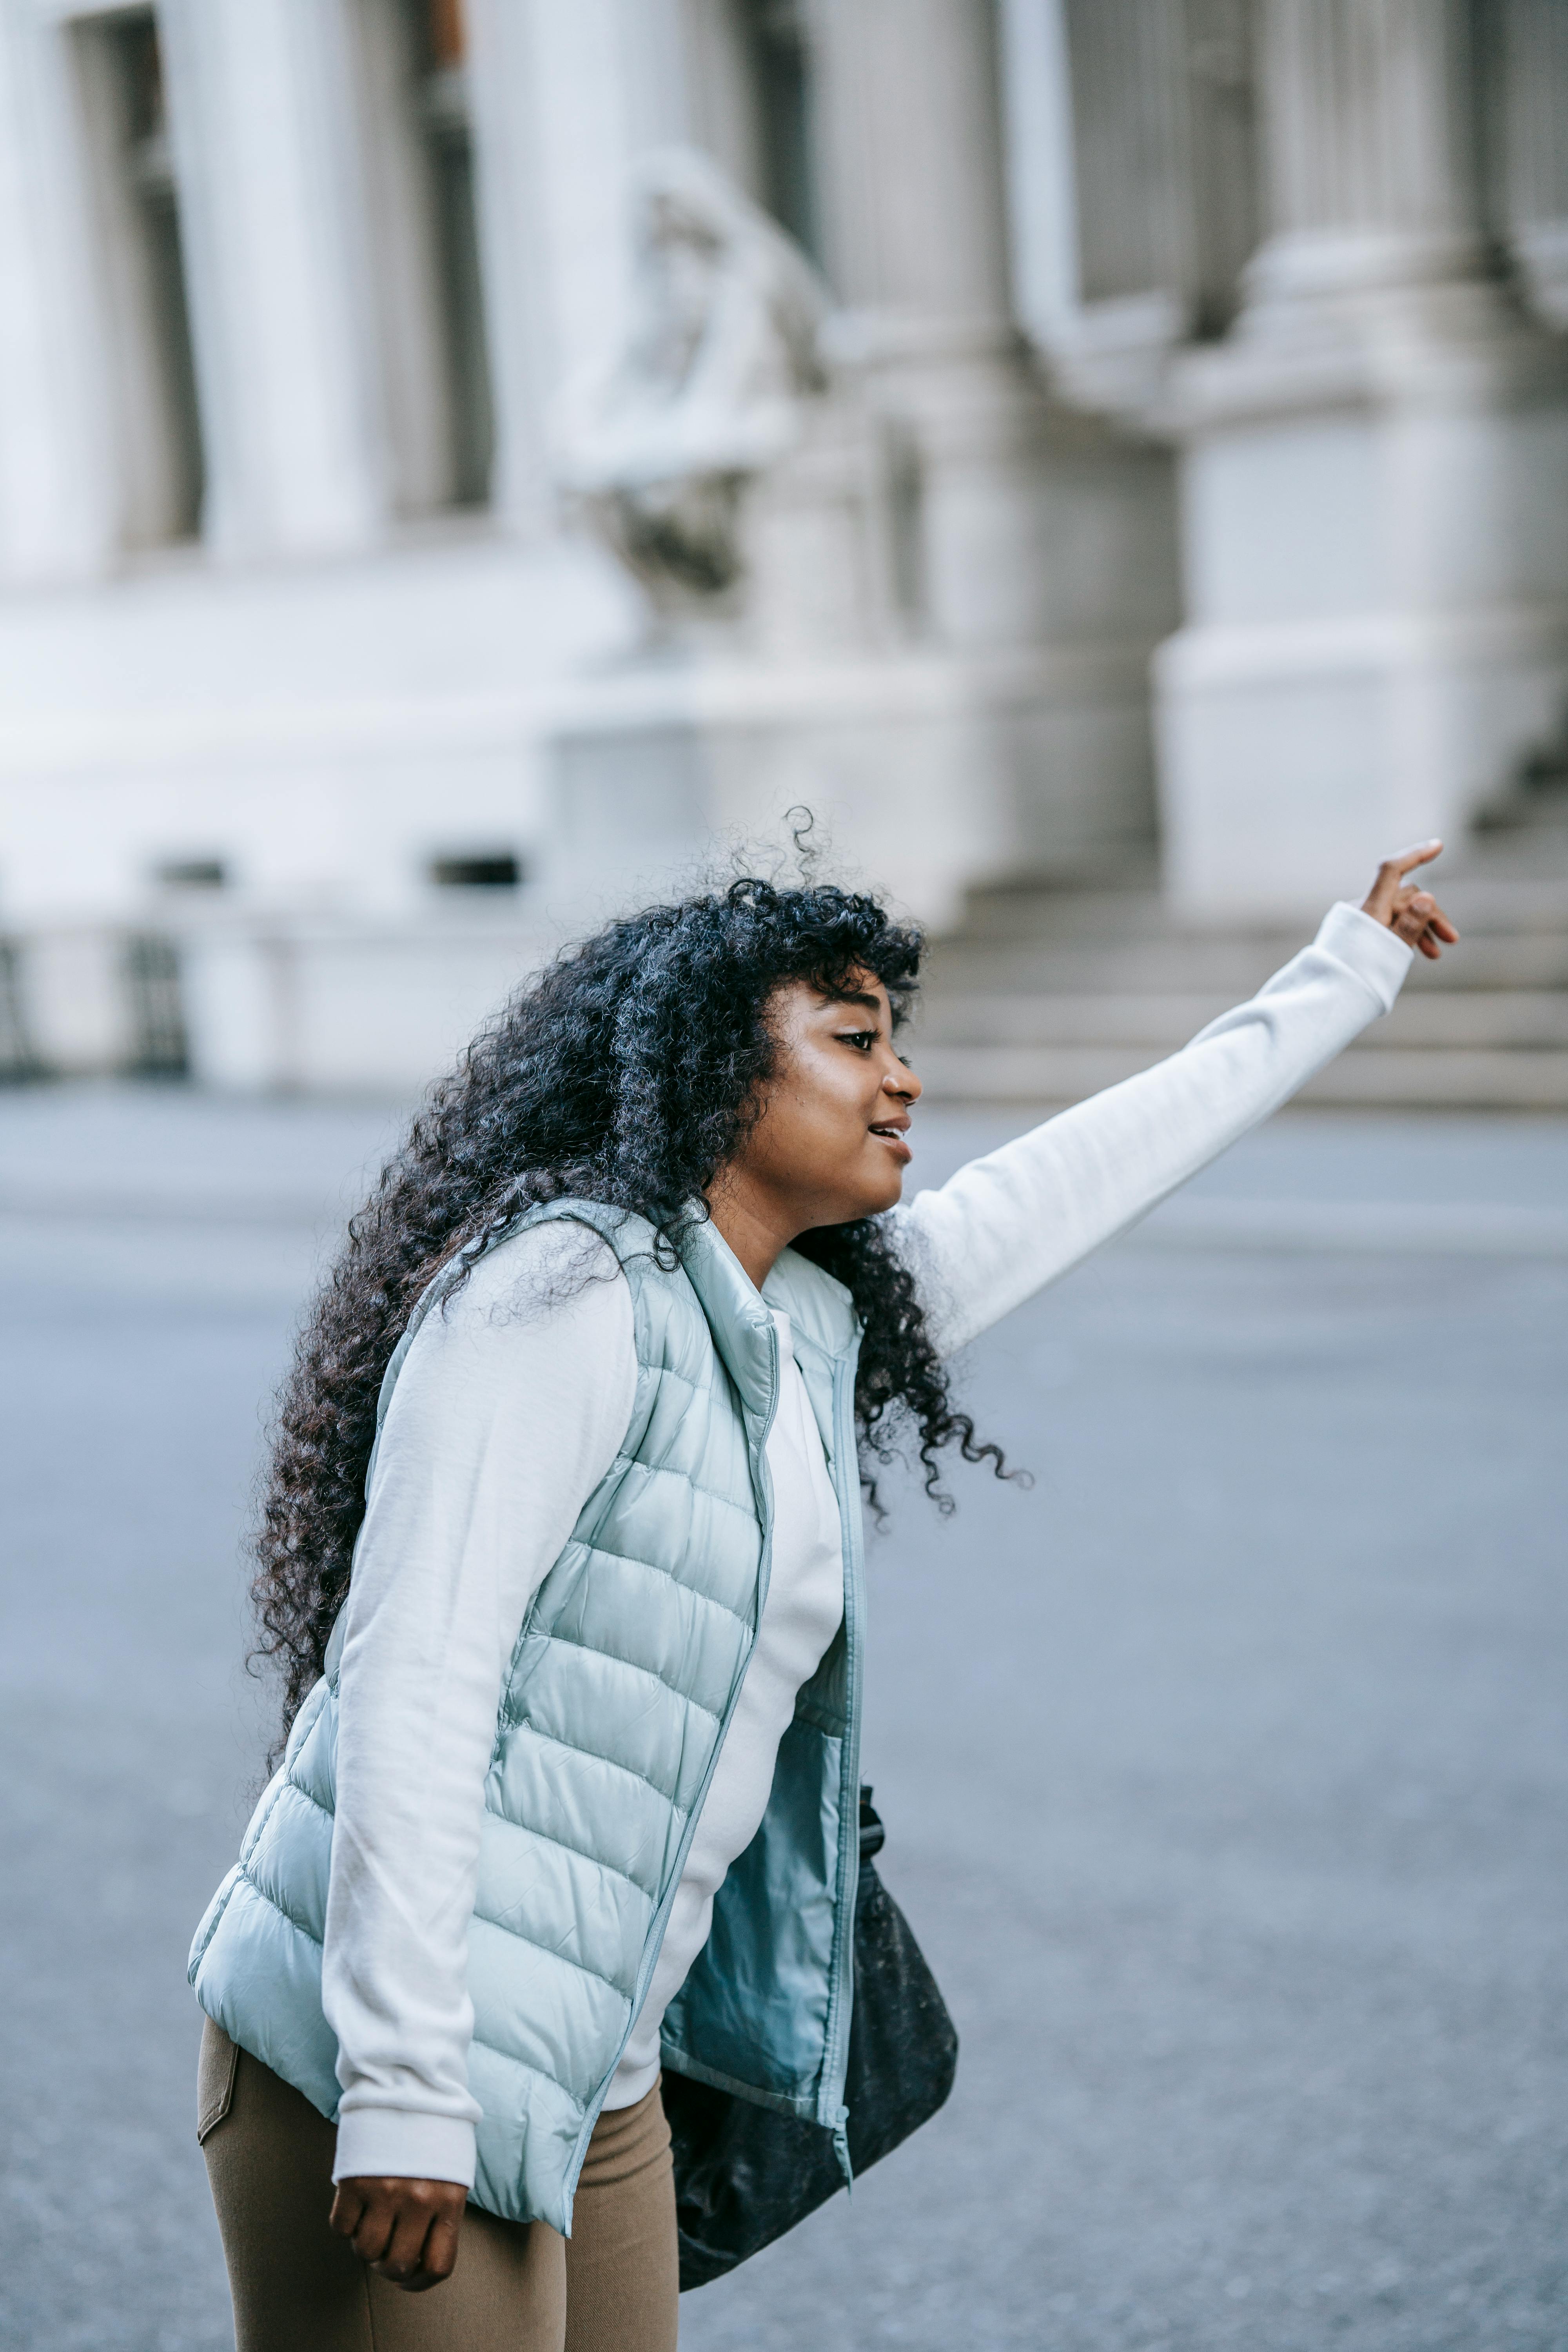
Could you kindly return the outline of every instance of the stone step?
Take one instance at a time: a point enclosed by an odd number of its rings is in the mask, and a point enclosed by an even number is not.
[[[1300,1100],[1340,1107],[1456,1109],[1498,1108],[1568,1111],[1568,1051],[1501,1049],[1383,1048],[1357,1046],[1334,1062],[1304,1089]],[[1131,1045],[931,1045],[913,1055],[930,1097],[936,1102],[1021,1104],[1046,1108],[1071,1104],[1135,1074],[1163,1055]]]
[[[1154,1054],[1174,1050],[1222,1013],[1235,1001],[1223,993],[945,993],[934,999],[914,1026],[917,1057],[930,1046],[984,1045],[1147,1047]],[[1402,1049],[1568,1049],[1568,992],[1500,990],[1406,993],[1387,1018],[1373,1024],[1361,1042],[1363,1049],[1382,1052]]]
[[[952,943],[1031,942],[1078,943],[1112,936],[1158,939],[1184,946],[1221,940],[1281,957],[1311,934],[1311,919],[1207,925],[1174,916],[1152,888],[1116,890],[1008,884],[974,888],[968,896],[963,926],[949,937]],[[1568,861],[1554,855],[1513,871],[1493,874],[1479,868],[1434,878],[1434,890],[1465,933],[1568,931]]]
[[[1219,994],[1235,1003],[1251,992],[1304,943],[1300,932],[1264,941],[1211,934],[1170,938],[1105,934],[1093,943],[1058,945],[1042,940],[973,943],[963,935],[938,942],[926,962],[925,991],[933,1001],[951,992],[998,994],[1026,990],[1108,996],[1124,992]],[[1568,934],[1565,930],[1465,934],[1461,951],[1431,967],[1418,962],[1408,985],[1424,992],[1568,988]]]
[[[912,1056],[936,1099],[1062,1105],[1129,1076],[1177,1047],[1216,1015],[1248,996],[1302,945],[1310,927],[1271,923],[1206,929],[1176,920],[1141,876],[1133,887],[995,887],[971,894],[962,929],[935,944],[929,959]],[[1435,966],[1418,960],[1396,1010],[1315,1081],[1305,1098],[1341,1105],[1568,1109],[1568,863],[1544,834],[1528,856],[1503,866],[1481,854],[1436,887],[1462,932],[1461,948]]]

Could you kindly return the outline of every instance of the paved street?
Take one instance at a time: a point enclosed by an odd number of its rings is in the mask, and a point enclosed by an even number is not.
[[[1027,1491],[956,1469],[950,1522],[904,1490],[875,1551],[868,1769],[889,1832],[883,1871],[933,1960],[963,2037],[958,2090],[931,2127],[786,2242],[683,2306],[686,2352],[1560,2352],[1568,2338],[1568,1123],[1287,1118],[976,1349],[966,1383],[980,1424],[1035,1475]],[[390,1123],[374,1108],[224,1104],[169,1090],[54,1090],[0,1097],[0,1397],[7,1569],[0,1608],[1,2112],[0,2345],[26,2352],[213,2352],[230,2341],[220,2256],[192,2125],[196,2016],[183,1978],[187,1940],[255,1792],[266,1700],[246,1678],[237,1549],[265,1409],[316,1254]],[[1008,1131],[1003,1121],[930,1115],[922,1181]]]

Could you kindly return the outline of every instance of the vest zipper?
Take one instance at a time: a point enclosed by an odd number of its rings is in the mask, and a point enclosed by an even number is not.
[[[771,1375],[768,1408],[754,1444],[749,1444],[753,1479],[761,1501],[763,1538],[759,1567],[755,1620],[742,1671],[736,1679],[702,1781],[689,1811],[667,1891],[648,1932],[626,2027],[596,2098],[589,2104],[564,2183],[568,2221],[588,2143],[645,2001],[663,1941],[663,1935],[710,1784],[755,1646],[770,1582],[773,1529],[773,1493],[765,1450],[776,1413],[780,1384],[780,1354],[777,1327],[770,1314],[768,1323]]]
[[[858,1348],[834,1365],[835,1459],[831,1469],[839,1506],[845,1572],[846,1723],[841,1762],[838,1881],[835,1908],[835,1939],[818,2120],[833,2130],[835,2153],[848,2188],[854,2180],[847,2137],[847,2111],[844,2099],[853,1997],[854,1924],[859,1874],[859,1748],[863,1625],[863,1539],[853,1407]],[[853,1473],[853,1489],[844,1491]]]

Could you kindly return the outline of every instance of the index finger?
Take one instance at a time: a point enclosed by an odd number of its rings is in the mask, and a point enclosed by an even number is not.
[[[1444,845],[1441,839],[1434,837],[1394,854],[1382,862],[1382,871],[1386,873],[1391,871],[1401,877],[1434,859],[1441,853]]]

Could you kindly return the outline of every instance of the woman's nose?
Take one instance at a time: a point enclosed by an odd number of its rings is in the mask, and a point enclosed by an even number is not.
[[[884,1090],[910,1104],[919,1099],[923,1090],[922,1084],[916,1073],[906,1064],[900,1063],[895,1069],[885,1076],[883,1081]]]

